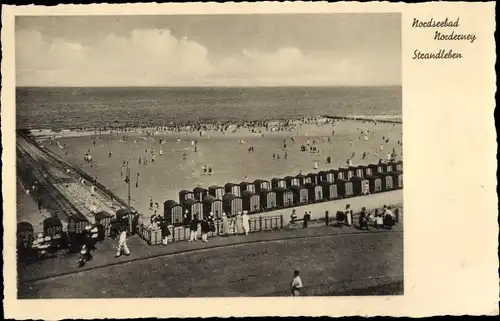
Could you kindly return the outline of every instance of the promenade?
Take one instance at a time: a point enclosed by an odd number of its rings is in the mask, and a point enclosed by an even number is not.
[[[97,244],[97,249],[94,253],[94,258],[82,268],[77,268],[76,264],[77,254],[66,255],[62,250],[56,258],[39,261],[29,264],[19,263],[18,271],[20,283],[55,277],[61,275],[76,273],[112,265],[116,265],[155,257],[218,247],[223,247],[231,245],[291,238],[320,236],[327,234],[345,234],[368,233],[364,231],[360,231],[352,227],[336,228],[330,226],[325,228],[318,228],[312,223],[310,228],[306,229],[299,228],[287,229],[281,231],[259,232],[252,233],[247,236],[214,237],[210,238],[208,243],[197,242],[193,243],[184,241],[171,243],[165,247],[160,245],[150,246],[137,235],[131,237],[127,240],[132,253],[129,257],[115,258],[117,240],[108,239]],[[403,190],[394,191],[366,196],[308,205],[296,208],[300,219],[305,211],[311,211],[312,220],[324,219],[326,209],[331,213],[330,218],[333,222],[337,210],[345,209],[345,204],[350,204],[356,214],[364,206],[370,211],[381,207],[385,204],[402,205]],[[283,214],[284,218],[284,225],[288,225],[292,208],[288,209],[262,213],[262,217]],[[392,230],[397,231],[403,231],[403,215],[401,215],[399,224]],[[324,226],[323,222],[315,225]]]

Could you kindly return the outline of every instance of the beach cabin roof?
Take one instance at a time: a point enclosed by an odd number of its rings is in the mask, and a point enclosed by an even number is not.
[[[305,178],[305,175],[299,173],[299,174],[294,177],[298,178]]]
[[[209,186],[208,190],[209,189],[210,190],[214,190],[218,189],[223,188],[222,186],[215,185]]]
[[[218,199],[216,199],[216,198],[210,195],[208,195],[203,198],[203,203],[206,204],[211,204]]]
[[[309,173],[305,176],[310,177],[317,177],[318,175],[318,173]]]
[[[236,184],[232,183],[226,183],[225,186],[225,188],[233,188],[231,187],[236,186]]]
[[[318,184],[312,183],[307,183],[302,187],[309,189],[314,189],[314,187],[318,186]]]
[[[164,207],[169,208],[173,208],[175,206],[180,206],[180,204],[173,200],[168,200],[164,202]]]
[[[291,180],[290,181],[296,178],[297,177],[291,176],[287,176],[283,179],[287,180]]]
[[[260,191],[260,193],[262,193],[266,194],[274,191],[271,190],[266,188],[262,188]]]
[[[254,184],[260,184],[264,182],[269,183],[269,181],[262,179],[258,179],[254,181]]]
[[[282,194],[291,190],[288,189],[283,187],[277,187],[273,189],[274,192],[278,194]]]
[[[183,202],[185,206],[191,206],[197,203],[201,203],[201,202],[195,199],[188,199]]]
[[[327,186],[335,184],[336,183],[330,182],[329,182],[325,180],[326,181],[322,181],[318,184],[325,186]]]
[[[238,197],[231,193],[227,193],[223,195],[223,201],[231,201],[237,198]]]
[[[43,222],[43,226],[44,230],[53,227],[58,226],[62,226],[62,224],[61,220],[57,217],[48,217],[50,218],[46,218]]]
[[[191,192],[193,191],[188,190],[182,190],[178,193],[181,194],[193,193]]]
[[[294,185],[293,187],[292,185],[290,189],[293,191],[297,192],[305,188],[301,186],[298,186]]]
[[[193,193],[202,193],[208,191],[206,188],[200,187],[196,187],[193,189]]]
[[[329,173],[326,171],[319,171],[318,174],[320,176],[325,176]]]
[[[113,215],[109,213],[104,211],[102,211],[98,212],[95,216],[95,221],[99,221],[106,218],[110,218],[114,216],[115,215]]]
[[[247,190],[246,190],[242,192],[242,198],[249,198],[254,195],[258,195],[257,194],[251,191]]]
[[[21,232],[33,231],[33,225],[28,222],[19,222],[17,225],[17,231],[18,233]]]
[[[357,168],[360,169],[366,169],[370,167],[366,165],[365,165],[358,165]]]
[[[249,185],[253,185],[252,183],[243,181],[239,183],[240,188],[241,187],[244,187]]]
[[[356,177],[358,176],[355,176],[351,177],[350,181],[355,182],[363,182],[361,181],[366,180],[366,178]]]

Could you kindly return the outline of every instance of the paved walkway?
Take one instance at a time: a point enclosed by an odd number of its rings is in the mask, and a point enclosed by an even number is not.
[[[28,265],[19,262],[18,271],[19,281],[23,283],[35,281],[99,268],[161,256],[236,245],[240,244],[309,237],[319,237],[325,235],[371,233],[383,233],[384,230],[361,231],[353,227],[346,226],[342,228],[330,226],[324,226],[324,223],[312,223],[308,229],[298,228],[288,228],[280,231],[260,232],[252,233],[246,236],[214,237],[209,239],[209,243],[183,241],[169,244],[168,246],[148,246],[138,235],[128,238],[128,244],[132,255],[115,258],[117,241],[109,239],[97,244],[97,249],[94,253],[94,258],[82,268],[78,268],[76,263],[77,254],[66,254],[61,250],[58,257],[35,262]],[[391,230],[397,232],[403,232],[403,221],[401,216],[399,224]]]

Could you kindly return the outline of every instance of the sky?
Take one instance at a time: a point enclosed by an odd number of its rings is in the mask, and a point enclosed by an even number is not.
[[[106,16],[32,16],[16,17],[16,86],[378,86],[401,85],[401,14],[395,13],[369,14],[365,13],[339,14],[221,15]]]

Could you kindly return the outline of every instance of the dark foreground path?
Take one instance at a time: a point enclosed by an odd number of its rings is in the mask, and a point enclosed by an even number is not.
[[[19,287],[19,298],[133,298],[148,297],[287,296],[293,268],[300,268],[306,295],[375,295],[403,294],[403,234],[401,230],[368,232],[363,232],[345,228],[341,230],[330,227],[320,227],[311,229],[264,233],[252,243],[251,237],[234,237],[232,244],[222,238],[220,247],[211,248],[218,240],[214,239],[208,244],[189,244],[185,242],[181,245],[194,247],[188,252],[175,254],[174,249],[169,255],[166,248],[158,248],[158,255],[140,259],[129,257],[115,265],[100,267],[96,266],[84,271],[49,277],[42,280],[22,283]],[[238,239],[245,243],[233,244]]]

